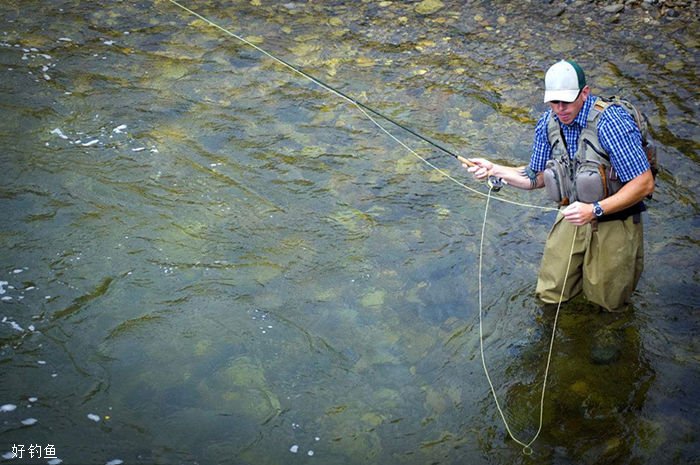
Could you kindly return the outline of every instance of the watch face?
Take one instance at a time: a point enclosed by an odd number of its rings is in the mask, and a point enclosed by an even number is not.
[[[594,206],[594,214],[599,217],[600,216],[602,216],[603,212],[602,207],[598,204],[596,203]]]

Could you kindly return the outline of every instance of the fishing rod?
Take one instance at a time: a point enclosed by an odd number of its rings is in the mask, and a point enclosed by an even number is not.
[[[539,436],[542,430],[544,414],[544,400],[559,312],[563,301],[563,292],[566,286],[565,279],[556,312],[550,342],[540,401],[539,424],[537,431],[532,439],[526,443],[515,437],[511,430],[507,420],[498,400],[497,394],[487,368],[484,353],[484,341],[482,315],[483,311],[482,296],[482,273],[483,249],[488,208],[492,191],[498,191],[505,183],[502,179],[495,176],[488,176],[489,191],[486,195],[457,180],[422,157],[378,123],[370,114],[371,113],[393,124],[456,159],[466,166],[472,167],[479,166],[472,161],[455,153],[389,117],[321,81],[293,65],[270,53],[247,40],[181,4],[176,0],[168,1],[214,27],[246,44],[288,68],[356,106],[360,111],[380,129],[399,144],[425,163],[449,179],[468,190],[486,196],[486,205],[483,218],[479,255],[479,328],[480,350],[483,368],[487,379],[497,408],[508,434],[515,442],[523,447],[523,454],[532,456],[533,450],[531,446]],[[558,209],[525,204],[497,197],[492,197],[501,201],[525,207],[556,211]],[[577,234],[575,230],[565,278],[567,278]]]
[[[477,166],[474,162],[462,156],[457,154],[443,146],[381,112],[361,102],[355,98],[337,89],[321,80],[294,66],[282,59],[278,58],[280,62],[289,67],[294,69],[300,74],[312,81],[332,91],[357,106],[389,122],[446,154],[452,156],[463,164],[472,167]],[[487,182],[490,189],[494,191],[499,191],[504,183],[502,179],[495,176],[489,176]]]
[[[367,112],[371,113],[387,121],[409,133],[444,153],[453,157],[465,165],[472,167],[478,166],[470,160],[457,154],[388,116],[361,102],[349,95],[322,81],[296,66],[277,56],[270,53],[247,40],[181,4],[175,0],[169,0],[169,2],[195,16],[214,27],[248,45],[293,71],[353,104],[362,111],[371,119]],[[494,176],[488,176],[488,185],[491,191],[499,191],[504,183],[502,179]],[[394,137],[376,122],[374,123],[392,137]],[[405,146],[398,139],[394,138],[398,142]]]
[[[439,144],[418,133],[410,128],[400,123],[372,108],[336,90],[339,93],[350,100],[356,105],[378,116],[400,128],[447,154],[455,158],[463,164],[472,167],[477,166],[475,163],[468,159],[453,152]],[[500,190],[504,183],[502,179],[495,176],[488,176],[487,183],[490,189],[496,192]]]

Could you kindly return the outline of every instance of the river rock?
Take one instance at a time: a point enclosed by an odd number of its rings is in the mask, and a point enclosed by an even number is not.
[[[439,0],[423,0],[415,7],[415,11],[420,14],[429,15],[434,13],[438,11],[444,7],[444,3]]]
[[[611,364],[619,359],[621,353],[622,339],[619,333],[609,328],[604,328],[594,333],[591,351],[591,360],[593,364],[604,365]]]
[[[606,13],[614,14],[622,12],[625,9],[624,4],[610,4],[612,5],[608,5],[603,8]]]

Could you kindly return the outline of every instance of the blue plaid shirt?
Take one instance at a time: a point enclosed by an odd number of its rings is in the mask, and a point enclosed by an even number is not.
[[[611,105],[598,117],[598,135],[601,145],[609,155],[611,163],[617,174],[622,182],[627,182],[643,173],[650,168],[641,141],[641,134],[634,120],[625,109],[617,105]],[[546,163],[551,157],[551,146],[548,140],[547,129],[548,120],[553,110],[549,109],[540,118],[536,126],[534,139],[533,150],[529,166],[533,171],[538,173],[544,171]],[[576,118],[569,125],[559,122],[565,139],[569,156],[575,158],[579,138],[582,128],[586,127],[588,115],[596,99],[594,95],[589,95]]]

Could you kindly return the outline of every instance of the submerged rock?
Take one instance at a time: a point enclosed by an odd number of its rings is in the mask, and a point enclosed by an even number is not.
[[[618,3],[620,4],[613,4],[605,6],[603,8],[605,12],[614,14],[615,13],[619,13],[623,11],[625,7],[624,4]]]
[[[424,0],[418,4],[415,9],[416,12],[422,14],[427,15],[432,14],[438,11],[444,7],[443,1],[438,0]]]
[[[591,352],[591,360],[593,364],[605,365],[613,363],[618,360],[621,354],[622,339],[619,333],[609,328],[604,328],[599,330],[594,334]]]
[[[197,389],[206,404],[212,409],[217,409],[228,414],[243,416],[261,424],[281,411],[280,402],[272,387],[268,383],[262,366],[249,357],[243,356],[231,361],[227,366],[200,382]]]

